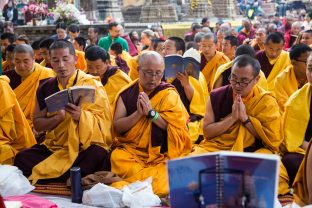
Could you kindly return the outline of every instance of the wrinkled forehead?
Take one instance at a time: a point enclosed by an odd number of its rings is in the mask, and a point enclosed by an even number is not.
[[[231,75],[235,76],[235,78],[240,79],[248,79],[253,77],[253,69],[251,64],[247,64],[247,65],[242,67],[238,66],[238,64],[236,63],[232,66]]]
[[[142,69],[144,70],[155,71],[164,70],[164,62],[162,56],[161,58],[157,58],[152,56],[149,56],[147,57],[141,62],[139,66],[141,70]]]

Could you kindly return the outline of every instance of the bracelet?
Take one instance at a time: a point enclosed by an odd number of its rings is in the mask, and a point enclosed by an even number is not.
[[[151,121],[154,122],[158,119],[159,115],[157,111],[156,112],[156,113],[154,117],[153,117]]]
[[[242,125],[245,126],[246,126],[247,123],[251,122],[250,118],[248,117],[243,123],[242,121]]]

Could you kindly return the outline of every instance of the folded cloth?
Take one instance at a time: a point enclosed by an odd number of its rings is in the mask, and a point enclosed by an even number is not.
[[[44,198],[37,196],[29,194],[24,194],[26,195],[23,195],[7,197],[4,198],[4,201],[19,201],[21,202],[23,206],[21,207],[26,208],[42,207],[49,208],[57,208],[58,206],[54,203]]]
[[[100,171],[98,172],[93,173],[95,174],[90,174],[82,178],[81,181],[82,187],[84,190],[92,188],[92,187],[98,183],[102,183],[108,185],[109,185],[115,182],[117,182],[123,180],[114,173],[109,171]],[[70,177],[65,184],[70,187],[71,185],[71,184]]]

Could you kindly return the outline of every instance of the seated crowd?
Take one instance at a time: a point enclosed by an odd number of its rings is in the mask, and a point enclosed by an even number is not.
[[[300,22],[288,23],[278,31],[272,31],[265,24],[255,27],[247,20],[243,20],[239,33],[232,28],[230,23],[223,23],[214,31],[209,27],[196,24],[192,25],[192,31],[183,38],[177,37],[164,37],[160,27],[153,27],[154,31],[147,29],[142,32],[140,41],[137,32],[124,33],[122,26],[115,22],[109,23],[109,34],[99,39],[97,27],[88,28],[88,39],[81,37],[78,25],[70,25],[67,32],[67,26],[60,22],[56,27],[56,35],[29,41],[27,37],[22,36],[17,39],[13,33],[6,32],[1,35],[3,58],[2,66],[3,72],[0,78],[0,164],[16,165],[33,184],[49,181],[66,181],[69,177],[69,169],[74,166],[80,166],[82,177],[103,170],[111,171],[123,179],[110,185],[119,189],[130,183],[152,177],[152,185],[154,193],[162,197],[168,195],[169,191],[166,163],[170,159],[223,150],[281,155],[278,195],[293,194],[296,203],[303,205],[312,204],[312,178],[308,172],[312,167],[312,152],[311,148],[312,128],[312,48],[312,30],[304,30],[293,44],[287,39],[292,30],[284,31],[288,28],[296,28]],[[94,102],[68,103],[65,108],[52,113],[47,110],[46,98],[55,93],[74,86],[93,86],[95,90]],[[198,79],[186,72],[176,74],[176,78],[164,79],[165,64],[164,57],[171,55],[184,55],[189,47],[196,52],[201,69]]]

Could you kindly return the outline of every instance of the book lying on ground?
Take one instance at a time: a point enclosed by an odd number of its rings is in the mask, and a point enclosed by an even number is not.
[[[171,207],[184,207],[187,203],[187,207],[274,207],[274,203],[277,195],[279,168],[279,156],[276,155],[251,153],[231,152],[219,152],[181,158],[168,161],[168,171],[169,179],[170,199]]]
[[[179,55],[171,55],[165,56],[165,79],[167,80],[171,78],[176,78],[176,73],[178,72],[183,73],[186,71],[189,76],[193,76],[194,78],[199,79],[200,67],[200,55],[198,51],[192,48],[185,52],[183,56]]]
[[[95,95],[95,87],[91,86],[74,86],[64,90],[55,93],[45,98],[45,102],[47,107],[48,112],[52,113],[57,111],[61,109],[64,109],[67,104],[70,103],[77,105],[78,105],[82,103],[94,103]]]

